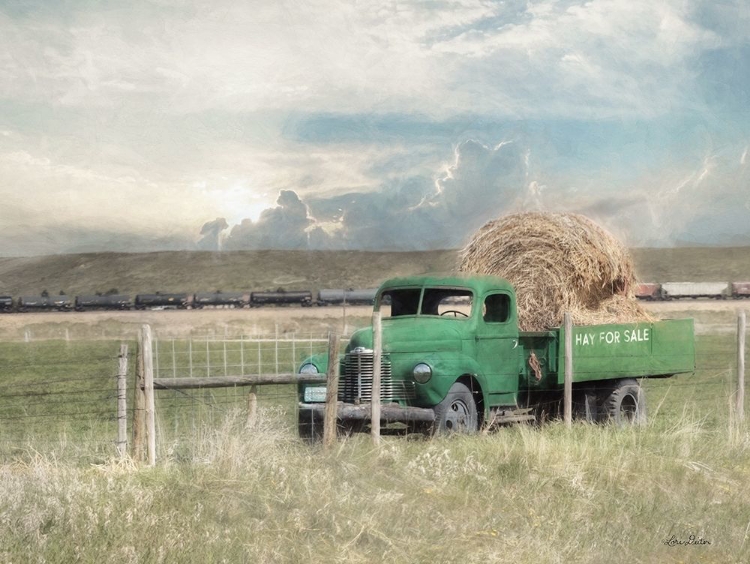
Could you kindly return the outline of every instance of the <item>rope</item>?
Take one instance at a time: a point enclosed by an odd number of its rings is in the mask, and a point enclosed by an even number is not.
[[[540,381],[542,377],[541,367],[537,358],[534,351],[532,351],[529,357],[528,362],[532,370],[537,381]]]

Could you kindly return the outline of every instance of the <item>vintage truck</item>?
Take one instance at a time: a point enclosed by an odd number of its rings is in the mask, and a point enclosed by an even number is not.
[[[564,389],[564,327],[532,332],[518,330],[515,289],[505,280],[488,276],[420,276],[388,280],[378,289],[374,309],[382,314],[381,427],[438,432],[473,432],[485,425],[519,422],[558,416]],[[573,403],[575,415],[594,421],[612,420],[618,423],[638,423],[646,420],[645,396],[640,384],[641,378],[662,378],[695,371],[695,356],[693,319],[573,327]],[[373,331],[370,326],[353,333],[340,360],[338,423],[342,431],[364,430],[369,423],[373,366]],[[317,438],[321,432],[327,386],[318,382],[299,384],[299,434],[306,439]],[[327,371],[327,355],[316,355],[305,360],[298,371],[306,375]]]

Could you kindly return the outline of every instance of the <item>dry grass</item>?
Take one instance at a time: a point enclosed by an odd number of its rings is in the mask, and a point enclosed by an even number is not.
[[[514,284],[517,294],[519,323],[522,330],[539,330],[561,325],[564,311],[570,312],[576,324],[584,324],[649,320],[649,316],[635,301],[633,296],[636,280],[633,263],[627,249],[609,233],[586,217],[575,214],[545,213],[526,213],[509,215],[485,224],[461,253],[460,271],[500,276]]]
[[[0,466],[0,560],[7,562],[98,562],[121,563],[168,562],[559,562],[747,562],[750,509],[747,468],[750,446],[746,428],[730,442],[724,433],[708,429],[703,421],[684,416],[663,430],[652,427],[624,429],[586,425],[507,428],[491,435],[416,441],[387,438],[375,449],[365,435],[342,441],[330,452],[302,445],[272,413],[260,413],[257,428],[245,429],[242,414],[228,416],[223,427],[201,430],[176,453],[166,453],[157,468],[147,469],[117,462],[85,467],[58,464],[54,459],[34,455]],[[685,541],[691,535],[708,540],[711,545],[669,546],[664,542],[673,537]]]

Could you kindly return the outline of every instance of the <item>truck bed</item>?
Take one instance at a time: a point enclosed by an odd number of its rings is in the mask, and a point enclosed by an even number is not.
[[[573,382],[582,382],[633,377],[668,377],[676,374],[693,372],[695,368],[694,328],[692,319],[684,319],[637,323],[573,326]],[[564,384],[565,351],[564,346],[565,332],[563,327],[543,332],[522,332],[518,342],[524,349],[524,371],[528,384],[533,388],[554,388]],[[529,362],[532,352],[537,360]]]
[[[573,382],[629,377],[666,377],[681,373],[689,373],[695,371],[694,327],[692,318],[641,323],[579,326],[573,328]],[[564,367],[564,346],[560,345],[559,365]],[[564,375],[562,369],[558,373],[558,383],[563,384]],[[560,344],[564,343],[564,329],[560,329]]]

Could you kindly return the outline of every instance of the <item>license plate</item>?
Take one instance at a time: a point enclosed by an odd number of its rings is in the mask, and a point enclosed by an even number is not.
[[[304,401],[311,403],[322,403],[326,401],[327,387],[307,387],[304,391]]]

